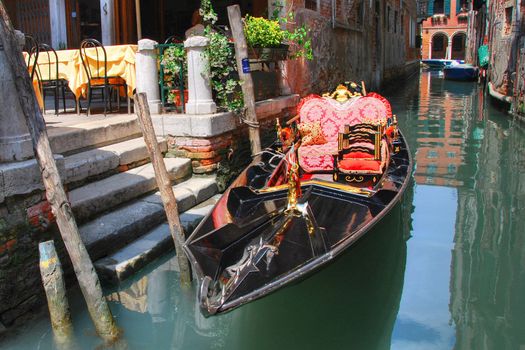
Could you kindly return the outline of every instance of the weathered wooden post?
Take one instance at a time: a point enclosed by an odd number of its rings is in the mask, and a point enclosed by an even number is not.
[[[164,206],[171,234],[174,241],[178,263],[179,263],[181,284],[185,286],[190,286],[191,278],[189,263],[182,249],[182,243],[184,240],[184,233],[179,219],[177,203],[160,149],[155,134],[150,114],[146,93],[139,93],[134,96],[135,105],[138,107],[137,112],[140,122],[144,138],[154,169],[156,179]]]
[[[58,347],[62,349],[70,348],[74,346],[73,341],[73,327],[70,314],[61,264],[57,255],[53,241],[47,241],[39,244],[40,261],[39,265],[43,284],[45,290],[52,327],[55,340]]]
[[[2,2],[0,0],[0,49],[5,50],[7,60],[12,72],[18,96],[31,137],[36,157],[42,173],[43,183],[46,190],[46,195],[56,219],[58,227],[69,255],[81,289],[85,299],[92,319],[98,334],[104,339],[108,341],[116,339],[119,333],[109,308],[103,294],[97,274],[80,236],[76,222],[73,215],[70,203],[67,199],[53,155],[47,134],[44,121],[19,47],[6,11]]]
[[[241,83],[244,99],[245,111],[246,109],[245,121],[249,128],[249,135],[251,146],[252,156],[262,151],[259,131],[259,125],[255,110],[255,102],[253,86],[253,82],[250,72],[243,72],[243,59],[248,64],[248,51],[242,22],[240,9],[239,5],[233,5],[227,7],[229,21],[235,45],[235,52],[238,72]]]

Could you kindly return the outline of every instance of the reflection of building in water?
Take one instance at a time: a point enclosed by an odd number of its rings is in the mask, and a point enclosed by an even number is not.
[[[475,105],[476,95],[474,89],[466,89],[467,85],[455,85],[455,82],[445,81],[432,73],[428,72],[420,74],[420,97],[419,116],[417,122],[417,146],[415,178],[417,183],[424,184],[456,187],[462,185],[462,177],[458,176],[459,169],[465,162],[466,148],[468,144],[467,140],[475,133],[473,120],[473,112]],[[444,96],[435,96],[438,91],[443,91]]]
[[[522,127],[502,118],[500,125],[490,120],[485,122],[485,137],[482,142],[473,189],[461,187],[458,191],[458,209],[456,223],[455,245],[453,251],[450,310],[456,326],[456,349],[522,349],[525,343],[525,303],[523,299],[525,292],[525,219],[523,214],[525,210],[525,176],[523,172],[524,162],[525,134]]]
[[[179,284],[178,265],[176,257],[166,257],[159,265],[148,272],[144,273],[135,280],[124,284],[116,291],[108,295],[107,299],[112,303],[111,307],[116,317],[127,324],[122,327],[126,329],[125,338],[130,348],[188,349],[193,348],[213,348],[210,344],[222,348],[229,330],[230,318],[228,314],[222,317],[206,318],[201,314],[195,295],[194,288],[182,289]]]

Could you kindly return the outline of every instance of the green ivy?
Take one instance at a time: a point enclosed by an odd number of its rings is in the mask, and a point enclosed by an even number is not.
[[[165,49],[160,59],[160,61],[163,67],[164,75],[164,83],[168,86],[174,88],[169,90],[167,98],[169,102],[174,102],[176,97],[176,90],[178,92],[180,75],[182,69],[182,75],[183,79],[187,77],[187,72],[186,51],[183,45],[174,45]]]
[[[282,29],[283,43],[290,45],[290,52],[289,58],[292,59],[303,57],[309,60],[313,60],[313,54],[311,40],[309,33],[310,33],[310,29],[305,25],[298,27],[296,27],[292,30],[286,29]],[[273,2],[274,9],[270,21],[276,21],[284,27],[294,26],[295,25],[293,12],[288,12],[285,17],[280,15],[283,5],[280,1]]]
[[[208,66],[212,88],[215,95],[216,101],[220,108],[238,113],[241,112],[244,106],[243,97],[236,71],[236,61],[233,46],[229,41],[227,36],[222,33],[222,31],[215,27],[217,16],[211,4],[211,0],[201,0],[201,7],[199,11],[206,25],[204,32],[204,36],[208,38],[210,42],[204,53],[208,59]]]

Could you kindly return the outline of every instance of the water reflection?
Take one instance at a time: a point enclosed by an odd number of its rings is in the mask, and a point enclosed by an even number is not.
[[[409,135],[416,162],[415,178],[417,182],[414,199],[414,221],[413,238],[409,241],[406,273],[402,299],[392,341],[395,349],[519,349],[525,345],[525,274],[524,203],[525,135],[523,125],[498,111],[484,101],[483,91],[475,84],[445,81],[440,75],[425,72],[421,74],[417,94],[409,90],[394,95],[394,104],[407,109],[399,118]],[[414,95],[419,96],[414,104]]]
[[[525,346],[525,251],[524,220],[525,178],[524,168],[525,133],[522,126],[506,116],[490,113],[483,121],[483,136],[480,141],[480,152],[476,160],[478,164],[474,178],[473,186],[458,188],[458,209],[457,213],[455,245],[453,250],[450,311],[456,325],[457,349],[517,349]]]

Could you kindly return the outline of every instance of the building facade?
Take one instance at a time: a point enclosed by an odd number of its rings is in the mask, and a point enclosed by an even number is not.
[[[468,0],[429,0],[427,10],[429,17],[422,22],[422,59],[465,59],[465,49],[467,37],[468,17]]]

